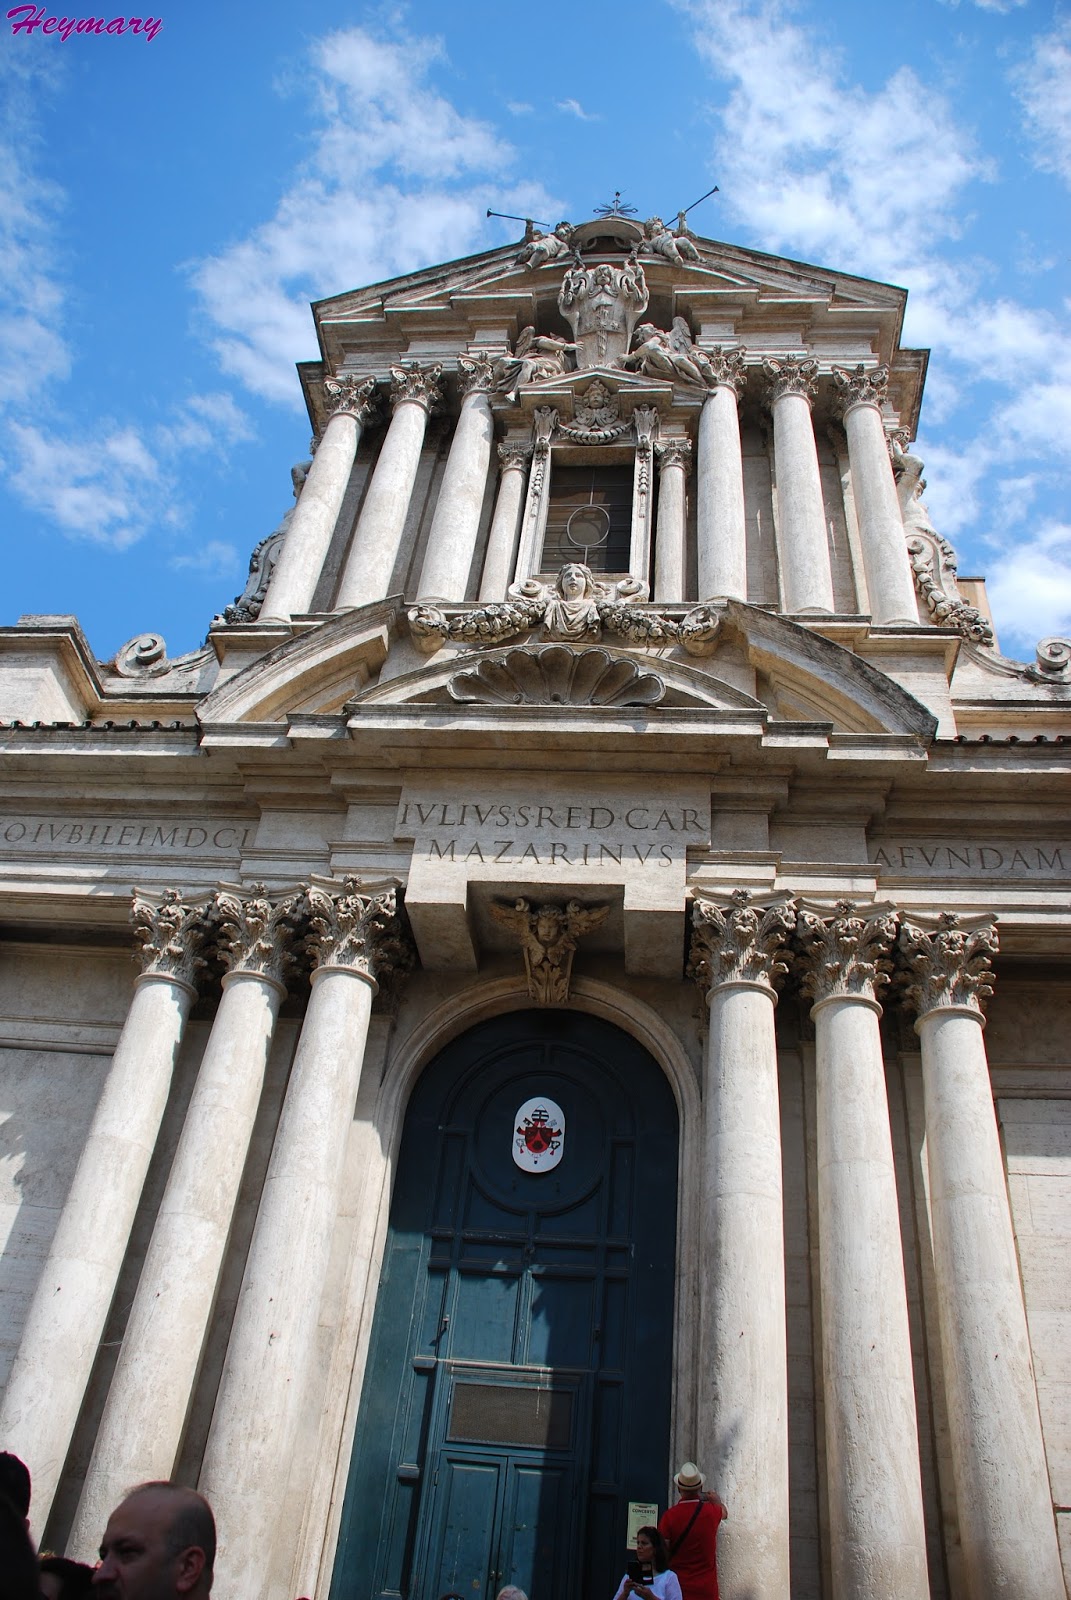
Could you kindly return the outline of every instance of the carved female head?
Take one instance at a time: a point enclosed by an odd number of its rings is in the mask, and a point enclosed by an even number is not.
[[[594,592],[594,580],[592,572],[586,565],[578,563],[566,563],[560,570],[556,586],[561,597],[567,601],[574,601],[583,598],[590,598]]]

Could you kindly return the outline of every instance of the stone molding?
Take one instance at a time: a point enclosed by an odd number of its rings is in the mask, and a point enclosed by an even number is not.
[[[416,963],[412,944],[400,921],[396,889],[370,891],[357,877],[345,877],[337,895],[313,884],[303,896],[311,931],[304,942],[316,970],[339,968],[351,970],[375,985],[385,977],[401,976]]]
[[[693,451],[692,442],[687,438],[670,438],[656,443],[654,448],[661,472],[671,468],[679,467],[687,474],[690,468]]]
[[[828,917],[801,908],[797,919],[796,940],[802,992],[816,1003],[833,998],[857,998],[875,1002],[877,988],[888,983],[893,964],[888,958],[897,934],[897,915],[890,907],[858,907],[850,899],[836,902],[832,916]]]
[[[411,402],[421,405],[428,414],[442,403],[442,391],[440,383],[443,368],[440,363],[423,367],[417,362],[390,367],[391,390],[390,401],[393,412],[400,404]]]
[[[900,991],[909,1006],[921,1017],[938,1008],[967,1008],[981,1013],[984,1002],[993,992],[992,961],[998,950],[998,936],[995,923],[991,918],[961,919],[957,913],[940,913],[934,924],[928,927],[921,921],[903,920],[897,949],[902,963]]]
[[[363,376],[356,374],[340,373],[325,379],[323,384],[324,408],[329,420],[336,415],[348,414],[355,416],[362,426],[366,426],[379,412],[380,403],[375,376]]]
[[[884,366],[867,368],[861,363],[852,369],[833,366],[832,372],[836,393],[836,410],[842,416],[857,405],[864,404],[871,405],[880,412],[887,393],[889,370]]]
[[[767,357],[763,362],[762,371],[768,382],[766,401],[771,408],[784,396],[792,394],[802,395],[811,405],[817,392],[818,360],[804,356]]]
[[[696,890],[692,904],[692,931],[686,973],[707,996],[724,984],[743,983],[767,989],[773,998],[775,988],[790,969],[784,951],[796,927],[796,908],[792,899],[755,900],[749,889],[736,889],[725,903]]]
[[[583,907],[575,898],[563,906],[548,902],[535,907],[526,899],[520,898],[511,905],[493,901],[489,908],[493,918],[521,943],[530,998],[539,1005],[562,1005],[567,1004],[573,960],[580,937],[602,925],[609,913],[609,906]]]
[[[285,987],[295,965],[294,948],[295,922],[301,903],[301,895],[293,894],[273,903],[264,884],[253,884],[245,891],[218,890],[211,907],[219,952],[229,972],[255,975]]]
[[[164,889],[158,904],[144,898],[135,889],[132,902],[131,919],[135,934],[141,945],[140,956],[143,976],[166,978],[195,990],[199,975],[206,965],[203,950],[208,930],[203,908],[186,905],[179,890]]]

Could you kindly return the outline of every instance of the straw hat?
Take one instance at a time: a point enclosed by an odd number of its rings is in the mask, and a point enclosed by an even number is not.
[[[686,1491],[702,1489],[705,1482],[705,1476],[698,1468],[694,1462],[686,1461],[680,1468],[675,1479],[678,1489]]]

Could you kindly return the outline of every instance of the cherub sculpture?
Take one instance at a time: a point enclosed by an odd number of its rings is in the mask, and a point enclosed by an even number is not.
[[[537,268],[574,251],[572,242],[574,227],[567,221],[561,220],[551,234],[545,234],[538,229],[532,229],[516,259],[516,264]]]
[[[562,1005],[568,1002],[572,962],[580,937],[601,925],[609,914],[609,906],[585,908],[575,898],[562,906],[546,903],[534,908],[528,900],[520,898],[510,905],[492,901],[490,911],[495,920],[518,938],[523,952],[530,996],[535,1003],[545,1005]]]
[[[660,217],[654,216],[644,223],[645,239],[641,249],[650,254],[660,255],[676,265],[683,265],[685,260],[695,262],[700,260],[699,253],[689,237],[683,231],[673,235]]]

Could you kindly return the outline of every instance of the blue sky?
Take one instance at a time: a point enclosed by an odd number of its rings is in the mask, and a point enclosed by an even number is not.
[[[661,0],[586,9],[571,3],[439,6],[162,3],[157,36],[17,33],[0,8],[0,509],[6,577],[3,624],[26,612],[76,612],[101,659],[140,631],[163,632],[171,655],[197,646],[213,616],[242,587],[249,554],[290,505],[289,465],[306,454],[309,430],[292,364],[318,354],[308,301],[516,238],[517,225],[485,221],[486,209],[581,221],[618,189],[642,214],[671,214],[717,183],[721,192],[690,217],[700,234],[902,284],[910,290],[905,342],[933,349],[919,440],[933,522],[958,548],[962,574],[986,574],[1004,652],[1031,660],[1038,636],[1071,632],[1071,308],[1068,285],[1071,160],[1071,5],[1034,0],[900,0],[878,12],[856,0]]]

